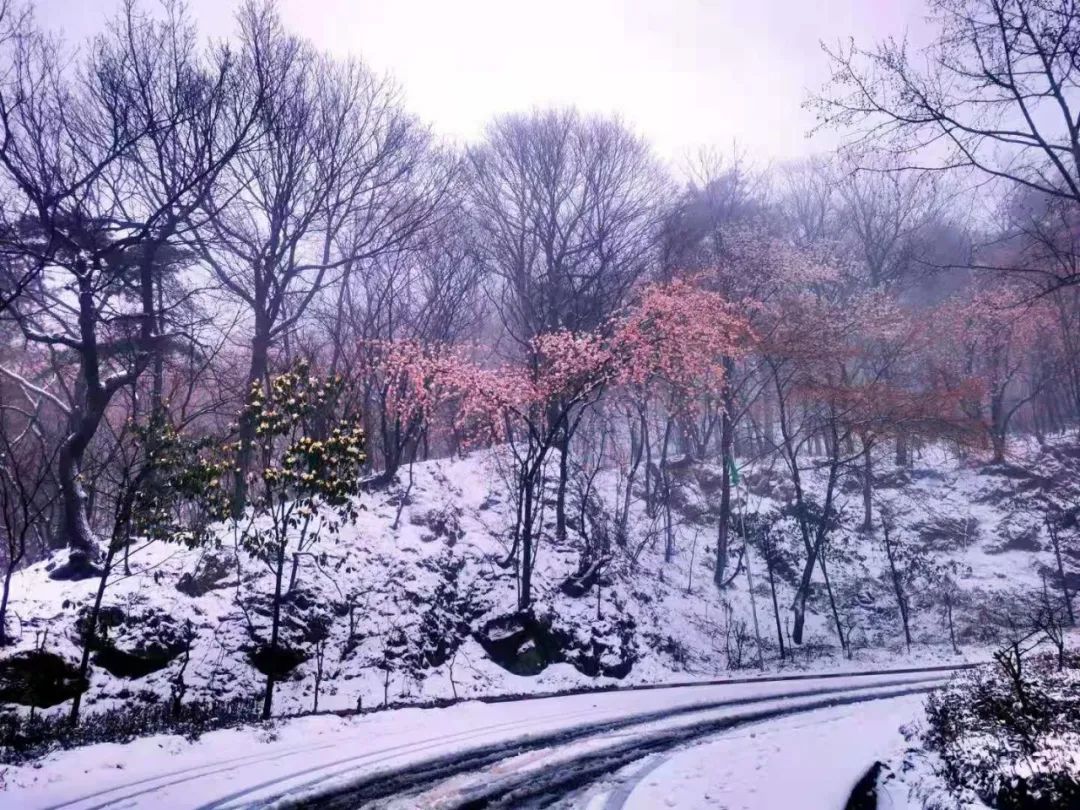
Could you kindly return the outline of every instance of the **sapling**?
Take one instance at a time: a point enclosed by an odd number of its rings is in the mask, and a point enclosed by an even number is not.
[[[274,582],[271,598],[270,642],[258,653],[267,678],[262,707],[263,720],[271,717],[274,686],[282,673],[280,641],[281,611],[286,560],[316,540],[336,537],[345,523],[355,523],[359,508],[355,499],[360,490],[360,470],[366,459],[365,436],[356,415],[338,411],[345,385],[340,375],[323,380],[312,375],[306,363],[299,363],[292,369],[273,378],[265,390],[260,383],[253,384],[241,418],[254,424],[254,443],[261,466],[247,484],[248,508],[236,527],[239,546],[268,566]]]

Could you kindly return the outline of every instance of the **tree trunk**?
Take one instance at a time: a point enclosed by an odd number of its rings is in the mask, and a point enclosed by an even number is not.
[[[818,547],[815,545],[809,555],[800,580],[793,606],[793,616],[792,639],[795,644],[801,644],[803,640],[806,608],[813,571],[817,564]]]
[[[630,434],[631,449],[630,456],[630,465],[626,478],[625,490],[616,533],[616,543],[622,547],[626,545],[631,501],[634,482],[643,457],[643,449],[642,444],[644,436],[644,430],[640,434],[635,432],[633,424],[633,415],[628,412],[628,423]]]
[[[883,536],[894,592],[901,618],[907,651],[910,655],[912,641],[910,631],[908,609],[902,581],[896,563],[893,545],[887,523],[883,523]]]
[[[992,462],[998,464],[1004,463],[1005,457],[1006,442],[1004,436],[993,429],[991,433],[992,457]]]
[[[954,626],[952,597],[950,592],[946,591],[945,597],[946,613],[947,622],[950,636],[950,641],[955,654],[959,654],[960,651],[957,645]]]
[[[89,658],[97,639],[97,630],[103,598],[118,544],[114,542],[109,545],[102,568],[94,602],[87,620],[79,668],[79,679],[80,685],[87,682],[89,666]],[[74,697],[69,716],[69,722],[72,727],[77,726],[81,705],[83,691],[78,691]]]
[[[105,402],[92,402],[89,396],[81,414],[72,414],[72,430],[64,440],[58,454],[58,472],[61,494],[61,533],[70,552],[68,561],[51,572],[52,579],[85,579],[97,575],[100,571],[93,565],[98,553],[89,518],[89,498],[80,478],[80,471],[84,454],[104,412]]]
[[[1055,555],[1065,608],[1070,626],[1075,626],[1075,617],[1072,602],[1072,596],[1069,591],[1060,545],[1060,536],[1059,531],[1056,527],[1050,526],[1050,534]]]
[[[7,632],[6,617],[8,607],[11,582],[15,568],[18,564],[18,560],[12,561],[9,560],[4,577],[2,595],[0,595],[0,645],[6,645],[9,641],[9,637]]]
[[[816,528],[813,543],[809,542],[809,530],[806,516],[801,513],[799,519],[801,529],[807,549],[807,559],[794,604],[793,640],[797,645],[802,643],[808,594],[814,568],[823,549],[828,529],[828,521],[832,506],[839,466],[838,460],[834,457],[830,465],[824,503],[819,524]],[[804,503],[800,481],[796,481],[797,502],[801,507]],[[839,636],[843,645],[842,630]],[[832,595],[829,587],[830,600]]]
[[[642,443],[645,460],[644,495],[646,511],[649,517],[655,517],[655,500],[653,484],[653,467],[651,438],[648,421],[647,414],[643,409],[641,417],[642,421]]]
[[[245,407],[240,420],[238,434],[239,447],[236,458],[236,468],[233,498],[231,508],[233,520],[241,518],[247,505],[248,493],[248,475],[252,467],[256,426],[253,418],[249,416]],[[257,323],[255,336],[252,342],[252,352],[246,389],[243,393],[245,405],[255,384],[264,384],[269,370],[269,359],[270,339],[267,331]]]
[[[781,661],[785,660],[786,655],[783,631],[775,584],[773,549],[769,532],[766,530],[763,536],[765,543],[765,555],[775,621],[778,639],[780,657]]]
[[[873,487],[873,474],[872,445],[869,440],[863,439],[863,457],[862,486],[863,504],[864,512],[862,530],[868,533],[872,531],[873,527],[872,501]]]
[[[101,260],[96,258],[91,264],[80,258],[75,264],[78,290],[78,320],[80,339],[80,359],[79,378],[76,384],[78,394],[68,419],[68,434],[62,443],[58,455],[58,476],[60,480],[63,536],[71,552],[67,563],[53,570],[50,576],[55,579],[84,579],[99,573],[92,563],[98,552],[90,523],[89,498],[79,478],[85,453],[105,413],[112,395],[123,385],[136,380],[149,359],[149,352],[160,349],[155,341],[157,314],[154,299],[154,273],[153,256],[156,250],[153,246],[140,266],[140,300],[138,351],[131,372],[103,381],[101,374],[101,360],[96,331],[100,316],[94,298],[97,273],[101,270]]]
[[[897,436],[895,444],[895,463],[897,467],[908,467],[909,461],[908,440],[906,435],[901,434]]]
[[[520,534],[521,573],[519,599],[518,608],[522,611],[528,610],[531,604],[532,553],[533,541],[532,533],[533,513],[533,490],[535,483],[529,479],[523,489],[523,504]]]
[[[759,621],[753,584],[752,571],[752,565],[748,541],[744,548],[745,563],[747,578],[747,587],[751,603],[753,624],[757,649],[758,666],[759,670],[764,670],[763,653]]]
[[[659,482],[658,486],[662,500],[662,506],[664,510],[665,524],[665,544],[664,559],[665,563],[672,561],[674,554],[673,527],[671,511],[671,495],[670,472],[668,462],[668,454],[674,421],[669,415],[666,424],[659,465]]]
[[[285,558],[285,543],[281,542],[278,549],[275,570],[275,589],[272,607],[272,621],[267,670],[267,677],[262,709],[262,720],[269,720],[272,712],[273,691],[276,681],[277,652],[278,648],[280,620],[281,596]]]
[[[566,498],[569,474],[569,459],[570,437],[568,429],[564,426],[561,430],[557,445],[560,457],[559,462],[559,474],[556,497],[556,540],[560,545],[566,542],[567,532]]]
[[[1005,415],[1004,392],[997,392],[991,398],[991,417],[990,434],[994,463],[1003,463],[1005,459],[1007,423]]]
[[[724,581],[728,559],[731,504],[731,490],[730,469],[733,462],[732,454],[734,425],[731,415],[732,399],[725,386],[724,411],[721,418],[721,433],[720,437],[722,466],[716,562],[714,570],[714,582],[719,588]],[[729,361],[725,360],[725,369]]]
[[[834,621],[835,627],[842,649],[849,658],[851,654],[848,644],[843,632],[843,628],[836,603],[834,594],[828,574],[826,564],[824,543],[823,541],[821,550],[818,559],[825,583],[831,611]]]

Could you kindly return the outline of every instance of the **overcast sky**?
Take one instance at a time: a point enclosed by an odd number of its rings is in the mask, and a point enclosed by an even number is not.
[[[378,71],[390,72],[403,87],[408,106],[444,136],[461,142],[475,138],[493,114],[545,105],[575,104],[584,110],[618,114],[653,142],[661,158],[677,162],[700,145],[727,147],[736,142],[757,160],[781,160],[826,150],[835,140],[830,136],[806,139],[814,118],[800,107],[808,92],[820,88],[829,71],[819,44],[853,36],[861,44],[910,31],[917,35],[924,30],[924,0],[489,0],[282,0],[282,13],[288,27],[334,53],[357,55]],[[76,41],[99,30],[120,0],[36,0],[39,18]],[[223,37],[231,31],[237,0],[188,0],[204,32]]]

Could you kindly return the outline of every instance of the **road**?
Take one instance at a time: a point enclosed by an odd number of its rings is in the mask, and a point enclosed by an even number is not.
[[[840,810],[847,804],[853,789],[876,760],[887,761],[910,744],[900,729],[921,713],[924,696],[918,694],[793,713],[786,716],[739,724],[706,739],[646,757],[564,799],[559,805],[590,810],[653,810],[670,806],[682,810],[757,810],[777,808],[820,808]],[[881,807],[908,807],[906,786],[892,781],[889,799]]]
[[[104,810],[108,808],[152,808],[158,810],[235,810],[258,807],[385,808],[434,808],[562,806],[598,806],[613,810],[623,806],[631,794],[617,787],[598,794],[595,787],[703,740],[709,741],[742,726],[864,703],[899,700],[928,691],[949,676],[949,670],[937,669],[728,682],[590,693],[492,703],[470,702],[439,709],[401,709],[348,718],[312,717],[289,721],[276,730],[232,730],[210,733],[192,745],[169,738],[148,738],[123,746],[94,746],[83,751],[63,752],[44,765],[40,778],[15,779],[0,796],[0,806],[57,810]]]

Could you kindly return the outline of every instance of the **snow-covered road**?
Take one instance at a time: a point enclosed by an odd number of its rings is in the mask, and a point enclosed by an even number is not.
[[[691,810],[722,807],[728,810],[761,810],[765,808],[843,808],[855,785],[875,760],[884,760],[906,744],[900,728],[922,712],[922,696],[912,695],[810,711],[737,726],[706,741],[647,757],[574,798],[574,804],[590,810],[652,810],[667,807]]]
[[[402,709],[352,717],[323,716],[294,719],[274,729],[241,729],[211,732],[192,744],[176,737],[154,736],[123,745],[104,744],[52,755],[36,767],[11,768],[4,775],[3,808],[45,808],[71,810],[130,808],[225,810],[270,806],[356,807],[366,803],[398,807],[456,807],[468,802],[521,805],[542,796],[578,794],[596,781],[655,754],[759,720],[877,697],[909,695],[942,682],[948,672],[908,673],[686,686],[637,691],[613,691],[495,703],[468,702],[441,709]],[[850,767],[857,774],[874,756],[868,753]],[[910,708],[912,697],[888,701],[888,705]],[[675,768],[685,753],[664,761],[664,768]],[[634,801],[640,788],[618,794]],[[600,806],[622,806],[609,795]],[[876,704],[861,703],[851,717]]]

